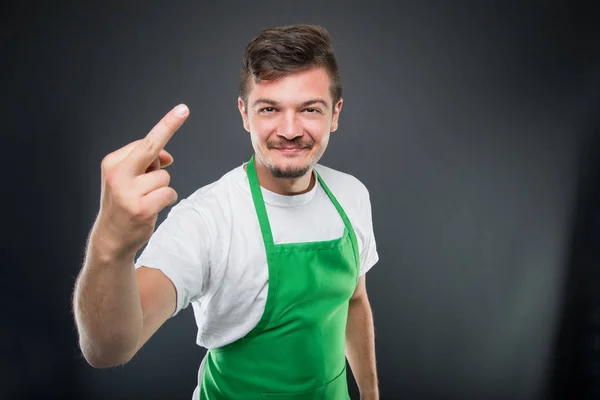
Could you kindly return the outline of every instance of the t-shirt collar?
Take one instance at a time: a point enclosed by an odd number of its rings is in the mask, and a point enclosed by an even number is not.
[[[314,186],[308,192],[296,195],[284,195],[276,193],[261,187],[261,189],[265,203],[273,206],[282,207],[295,207],[310,202],[316,193],[319,185],[318,181],[316,181]],[[248,178],[244,167],[246,163],[244,163],[240,168],[241,172],[244,176],[244,183],[249,192]],[[314,170],[312,173],[315,174]]]

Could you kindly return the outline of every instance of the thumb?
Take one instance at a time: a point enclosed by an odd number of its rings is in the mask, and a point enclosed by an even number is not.
[[[169,153],[164,150],[162,150],[158,157],[150,164],[145,171],[145,173],[148,173],[159,169],[164,168],[173,163],[173,158]]]
[[[162,168],[164,168],[172,164],[174,160],[173,156],[170,153],[163,149],[159,154],[160,166]]]

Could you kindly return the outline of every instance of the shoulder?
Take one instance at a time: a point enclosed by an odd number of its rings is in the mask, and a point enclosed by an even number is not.
[[[319,164],[318,163],[315,167],[316,172],[321,176],[325,183],[336,196],[340,195],[342,196],[349,195],[355,198],[369,198],[369,192],[365,184],[356,177],[350,174]]]
[[[197,189],[187,197],[183,199],[172,208],[169,214],[185,213],[189,214],[193,213],[197,214],[204,219],[212,219],[216,216],[222,216],[230,207],[230,201],[233,192],[244,177],[242,166],[238,166],[225,174],[217,180]]]
[[[370,197],[369,192],[365,184],[353,175],[332,169],[318,164],[315,168],[325,183],[342,207],[349,219],[355,231],[361,257],[361,275],[365,273],[377,260],[372,222],[372,217]]]
[[[371,213],[371,205],[369,192],[365,184],[356,177],[348,173],[343,172],[318,164],[316,164],[315,169],[346,212],[355,227],[360,230],[361,227],[368,226]]]

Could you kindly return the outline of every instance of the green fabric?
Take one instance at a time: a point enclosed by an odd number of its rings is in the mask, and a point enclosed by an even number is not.
[[[207,352],[200,385],[200,400],[235,399],[341,400],[349,399],[346,376],[345,335],[349,300],[356,287],[359,275],[359,258],[356,237],[350,222],[342,208],[317,172],[317,178],[337,210],[345,225],[344,235],[340,238],[328,241],[274,245],[267,213],[252,157],[246,167],[251,191],[265,246],[269,273],[268,294],[264,312],[256,327],[244,337],[223,347],[212,349]]]

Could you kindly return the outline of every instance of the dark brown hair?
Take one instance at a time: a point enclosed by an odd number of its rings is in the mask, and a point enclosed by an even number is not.
[[[293,72],[297,72],[314,67],[324,67],[330,76],[330,91],[334,105],[341,99],[342,93],[341,79],[330,36],[326,29],[320,26],[312,25],[291,25],[275,28],[265,29],[247,45],[244,55],[239,87],[239,95],[247,108],[248,87],[251,77],[256,82],[263,80],[275,80],[283,77]]]

